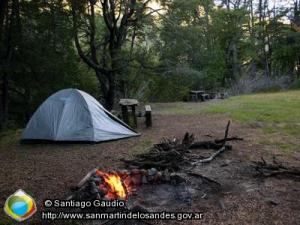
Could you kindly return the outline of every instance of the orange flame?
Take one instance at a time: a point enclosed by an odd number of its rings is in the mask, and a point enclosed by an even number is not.
[[[119,198],[120,199],[125,199],[127,195],[127,193],[126,188],[121,179],[119,175],[111,173],[106,173],[99,170],[98,169],[97,174],[103,178],[106,184],[108,191],[106,195],[107,198],[112,200],[113,199]]]

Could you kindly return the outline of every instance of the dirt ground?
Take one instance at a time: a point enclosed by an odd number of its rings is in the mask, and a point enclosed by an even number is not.
[[[34,197],[40,207],[42,201],[46,199],[65,198],[70,187],[77,184],[87,172],[98,166],[109,169],[119,169],[124,167],[119,158],[130,158],[134,154],[142,151],[153,144],[159,142],[162,137],[182,137],[186,131],[193,133],[197,139],[222,138],[228,117],[213,115],[192,115],[188,116],[176,115],[160,115],[156,114],[153,118],[153,127],[149,129],[144,129],[143,118],[139,120],[139,131],[142,135],[140,137],[96,144],[47,144],[21,145],[17,142],[0,151],[1,164],[0,169],[0,208],[2,208],[7,197],[17,190],[21,188]],[[184,221],[178,224],[283,224],[295,225],[300,223],[300,182],[295,180],[270,178],[261,180],[253,177],[249,168],[252,160],[259,160],[262,155],[267,161],[275,154],[280,161],[288,162],[290,165],[299,166],[300,154],[284,154],[277,149],[271,149],[267,146],[257,143],[257,137],[263,135],[260,127],[238,123],[233,121],[230,130],[230,135],[242,137],[246,140],[239,142],[234,142],[232,150],[226,152],[209,164],[199,167],[198,171],[222,184],[222,191],[214,197],[200,200],[190,211],[201,211],[205,215],[202,221]],[[7,218],[0,209],[0,225],[3,218]],[[162,222],[158,224],[176,224],[175,222]],[[35,222],[35,224],[47,224],[44,222]],[[39,217],[37,212],[35,219]]]

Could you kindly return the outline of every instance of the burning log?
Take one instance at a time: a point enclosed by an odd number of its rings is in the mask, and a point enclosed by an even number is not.
[[[93,169],[80,181],[76,187],[71,189],[73,191],[72,195],[68,197],[68,199],[85,200],[91,200],[100,199],[109,200],[118,199],[125,200],[130,190],[122,180],[118,174],[114,172],[110,172],[106,173],[98,169]]]
[[[72,194],[68,198],[68,200],[74,199],[77,200],[93,200],[97,199],[110,200],[118,199],[123,200],[127,199],[128,197],[136,191],[136,188],[144,184],[158,184],[164,182],[171,182],[173,179],[167,179],[170,175],[168,170],[161,172],[154,168],[146,170],[142,169],[122,170],[113,172],[104,172],[98,169],[94,169],[87,174],[78,184],[75,188],[71,188]]]
[[[278,162],[274,156],[273,159],[273,163],[267,163],[264,159],[262,156],[261,160],[263,161],[253,162],[254,165],[253,166],[256,172],[257,172],[256,176],[269,177],[283,177],[292,178],[300,180],[300,169],[293,167],[291,167],[285,166]]]

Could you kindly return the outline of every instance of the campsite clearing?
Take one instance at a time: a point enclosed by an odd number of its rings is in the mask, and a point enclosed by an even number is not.
[[[238,117],[229,113],[235,104],[234,112],[242,111],[250,117],[252,113],[261,109],[252,107],[251,103],[256,101],[257,105],[266,103],[260,99],[265,96],[269,104],[273,104],[272,109],[266,109],[271,116],[278,111],[284,102],[286,111],[290,110],[288,104],[296,105],[299,99],[300,92],[289,92],[285,93],[234,97],[228,100],[217,101],[209,103],[175,103],[153,104],[153,127],[149,129],[144,128],[144,119],[139,117],[139,131],[142,135],[140,137],[96,144],[47,144],[19,145],[20,132],[13,136],[17,138],[6,138],[6,142],[1,144],[0,153],[0,158],[10,163],[3,163],[0,170],[0,176],[1,184],[0,188],[1,196],[0,203],[2,208],[5,198],[21,187],[34,197],[40,207],[42,200],[49,198],[64,198],[69,188],[77,183],[89,171],[98,166],[107,169],[119,169],[125,166],[121,163],[120,158],[131,158],[133,154],[144,151],[153,144],[159,142],[162,137],[182,137],[186,131],[194,134],[197,140],[212,138],[222,138],[228,119],[233,119],[229,135],[245,138],[244,142],[237,142],[233,144],[233,149],[227,152],[208,165],[199,168],[202,174],[223,184],[223,193],[211,199],[203,199],[205,203],[193,210],[204,212],[203,224],[273,224],[273,220],[280,224],[297,224],[300,220],[299,208],[300,204],[299,199],[294,197],[300,195],[300,185],[298,180],[269,178],[264,180],[256,179],[249,175],[249,165],[263,157],[267,160],[271,160],[274,154],[280,161],[299,167],[300,152],[296,149],[290,148],[286,151],[275,143],[270,144],[268,138],[270,134],[264,127],[269,124],[269,120],[264,120],[256,121],[254,116],[252,121],[240,121]],[[290,144],[300,144],[299,140],[297,135],[287,133],[278,128],[278,137],[283,137],[275,141]],[[295,107],[290,115],[279,118],[283,123],[294,122],[300,124],[299,118],[292,115],[299,115],[300,108]],[[246,103],[240,108],[236,105],[239,100]],[[199,221],[188,221],[184,224],[199,224]],[[244,99],[252,99],[248,105]],[[3,211],[0,211],[0,218],[4,217]],[[294,96],[285,101],[285,96]],[[1,219],[0,224],[8,224]],[[161,221],[156,224],[166,224]],[[291,118],[297,120],[292,122]]]
[[[201,114],[202,115],[222,115],[232,119],[236,122],[240,123],[246,126],[251,126],[261,133],[255,137],[257,142],[263,144],[271,149],[279,149],[286,153],[300,152],[300,91],[288,91],[287,92],[265,93],[236,96],[223,101],[212,101],[200,104],[196,103],[183,103],[179,102],[171,103],[157,103],[153,111],[163,115],[181,115],[192,116]]]

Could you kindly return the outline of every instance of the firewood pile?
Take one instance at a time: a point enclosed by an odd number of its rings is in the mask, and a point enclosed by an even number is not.
[[[243,140],[242,138],[236,137],[228,137],[230,122],[229,120],[226,128],[224,138],[211,141],[194,141],[194,135],[187,133],[184,136],[182,140],[175,138],[173,140],[167,139],[163,139],[160,144],[155,144],[148,152],[141,154],[136,155],[134,159],[129,160],[121,159],[126,165],[129,168],[151,168],[153,167],[162,170],[168,169],[174,171],[179,171],[183,167],[194,166],[203,163],[207,163],[211,161],[220,154],[226,150],[232,149],[231,145],[227,144],[227,142],[239,140]],[[211,154],[210,157],[205,157],[198,155],[193,154],[193,149],[211,149],[216,151]]]
[[[149,169],[150,168],[156,168],[160,170],[170,169],[171,170],[178,171],[181,165],[187,162],[185,155],[189,150],[189,146],[193,143],[194,137],[192,134],[186,133],[182,141],[178,139],[174,138],[173,140],[167,139],[163,139],[161,143],[155,145],[147,152],[142,154],[136,155],[136,157],[132,160],[120,159],[129,167],[133,167]]]

